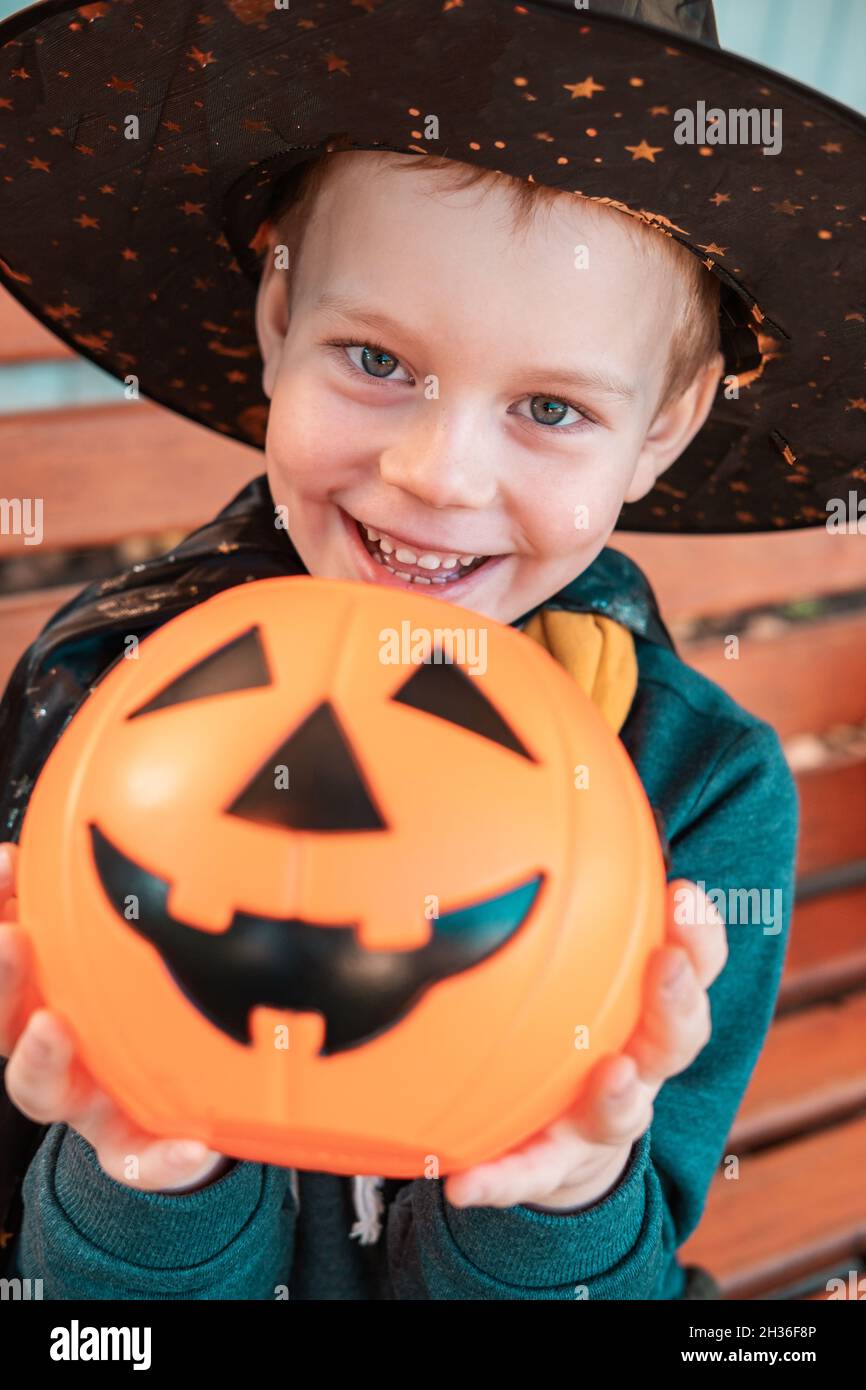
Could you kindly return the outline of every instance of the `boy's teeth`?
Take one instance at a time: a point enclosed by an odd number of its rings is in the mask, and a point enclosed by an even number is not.
[[[395,560],[404,564],[416,565],[432,571],[440,568],[453,570],[458,564],[469,565],[478,557],[473,555],[458,556],[454,554],[445,555],[441,553],[427,552],[420,554],[364,524],[364,531],[371,542],[378,543],[380,550],[387,555],[392,555]]]
[[[443,574],[432,575],[433,571],[456,571],[458,566],[467,567],[484,556],[445,554],[433,552],[417,553],[412,549],[362,523],[360,523],[370,543],[376,547],[372,554],[391,572],[416,583],[426,584],[447,582],[452,576]],[[410,565],[431,572],[432,577],[409,575],[387,563],[388,558],[396,564]]]

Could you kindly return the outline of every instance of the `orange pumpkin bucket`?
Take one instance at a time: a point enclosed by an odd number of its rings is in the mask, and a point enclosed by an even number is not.
[[[31,798],[20,841],[20,920],[32,932],[41,992],[70,1025],[91,1074],[144,1129],[161,1136],[188,1135],[236,1158],[345,1174],[444,1175],[505,1153],[566,1110],[596,1060],[623,1047],[639,1019],[645,961],[664,936],[665,871],[653,815],[632,762],[592,702],[544,649],[517,631],[429,597],[345,582],[292,576],[233,587],[165,624],[115,665],[84,703],[52,751]]]

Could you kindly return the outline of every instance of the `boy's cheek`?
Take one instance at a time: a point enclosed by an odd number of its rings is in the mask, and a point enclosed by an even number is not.
[[[535,553],[549,560],[560,560],[570,563],[579,558],[587,565],[595,558],[606,542],[617,521],[621,503],[619,497],[601,497],[591,494],[574,493],[553,501],[547,509],[535,518],[533,530]]]
[[[595,554],[601,549],[615,526],[621,510],[631,472],[620,458],[604,455],[587,462],[586,468],[580,468],[576,480],[570,482],[547,500],[543,511],[538,518],[538,532],[546,537],[549,552],[567,553],[584,552],[595,546]]]

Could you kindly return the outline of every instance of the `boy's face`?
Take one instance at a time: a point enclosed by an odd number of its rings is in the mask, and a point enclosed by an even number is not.
[[[564,198],[536,212],[526,231],[513,231],[511,203],[503,190],[437,191],[436,172],[399,172],[377,153],[341,155],[316,204],[290,272],[266,264],[256,310],[266,392],[271,400],[266,446],[267,471],[274,501],[287,507],[290,536],[310,574],[391,585],[446,599],[507,623],[546,599],[583,571],[603,548],[624,502],[639,499],[704,421],[717,376],[654,420],[682,286],[639,253],[617,216]],[[589,247],[589,268],[578,268],[580,246]],[[293,276],[289,313],[286,276]]]

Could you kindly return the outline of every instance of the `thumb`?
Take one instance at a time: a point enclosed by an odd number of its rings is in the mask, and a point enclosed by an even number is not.
[[[685,878],[678,878],[668,882],[667,887],[669,910],[672,921],[680,927],[693,926],[699,919],[703,894],[696,883]]]

